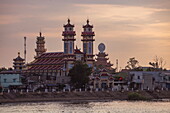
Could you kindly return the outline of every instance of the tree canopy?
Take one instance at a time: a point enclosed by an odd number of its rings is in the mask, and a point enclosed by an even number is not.
[[[88,67],[88,65],[80,61],[76,61],[74,64],[73,68],[71,69],[70,70],[68,75],[71,77],[71,84],[76,88],[84,88],[85,86],[89,81],[89,76],[90,76],[92,72],[92,68]]]
[[[138,60],[135,59],[135,57],[131,58],[130,57],[128,63],[127,61],[127,66],[124,68],[129,69],[131,70],[139,67],[139,65],[137,64],[139,64]]]
[[[0,72],[5,71],[12,71],[13,69],[11,67],[7,68],[5,67],[1,67],[0,70]]]
[[[161,57],[155,56],[153,60],[153,62],[149,62],[150,65],[154,68],[156,68],[163,69],[166,63],[166,61]]]

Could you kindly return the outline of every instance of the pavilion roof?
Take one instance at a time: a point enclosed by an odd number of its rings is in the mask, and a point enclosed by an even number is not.
[[[44,53],[33,61],[34,62],[32,62],[27,66],[29,67],[28,70],[57,70],[62,68],[64,64],[64,53],[62,52],[52,52],[50,53]]]

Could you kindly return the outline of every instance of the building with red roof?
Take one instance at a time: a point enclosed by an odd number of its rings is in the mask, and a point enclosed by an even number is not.
[[[68,19],[67,24],[63,25],[64,29],[62,33],[63,38],[62,40],[64,43],[64,48],[63,52],[46,52],[45,43],[45,39],[44,35],[43,37],[41,31],[40,34],[37,38],[35,53],[36,52],[35,60],[34,60],[28,64],[26,68],[23,72],[27,75],[30,80],[33,81],[37,82],[38,81],[47,84],[54,84],[59,83],[64,84],[68,83],[70,79],[68,76],[69,70],[73,67],[76,60],[80,60],[86,62],[86,63],[89,67],[93,67],[94,65],[93,43],[94,39],[93,40],[94,33],[92,30],[93,26],[89,24],[89,20],[87,20],[87,24],[83,26],[83,30],[82,34],[83,40],[82,38],[83,48],[83,52],[79,49],[76,47],[75,49],[75,44],[74,44],[76,40],[75,35],[76,37],[76,33],[74,30],[74,26],[75,25],[71,24],[70,19]]]

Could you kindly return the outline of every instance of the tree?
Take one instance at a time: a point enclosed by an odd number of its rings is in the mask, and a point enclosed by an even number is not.
[[[7,71],[7,68],[3,67],[1,69],[0,67],[0,72],[5,71]]]
[[[0,70],[0,72],[5,71],[12,71],[13,69],[11,67],[7,68],[5,67],[1,67]]]
[[[72,77],[71,78],[71,84],[76,88],[84,88],[85,86],[89,81],[89,76],[90,76],[92,72],[92,68],[88,67],[88,65],[80,61],[76,61],[74,64],[73,68],[71,69],[70,70],[68,76]]]
[[[153,62],[149,62],[150,65],[154,67],[152,68],[156,68],[159,69],[157,68],[163,69],[166,63],[166,61],[161,57],[155,56],[153,60]]]
[[[129,61],[127,63],[128,65],[124,68],[129,69],[131,70],[139,67],[138,63],[139,63],[135,58],[134,56],[133,58],[129,58]]]

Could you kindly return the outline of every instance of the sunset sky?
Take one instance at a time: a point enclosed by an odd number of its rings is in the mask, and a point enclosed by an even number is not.
[[[17,52],[21,52],[22,58],[24,49],[23,44],[24,40],[23,36],[27,36],[27,62],[30,62],[34,59],[36,43],[36,38],[39,34],[40,30],[45,37],[47,52],[59,52],[63,51],[62,33],[63,29],[63,24],[66,24],[68,17],[75,26],[76,36],[76,45],[80,48],[82,48],[81,37],[82,26],[86,23],[87,18],[89,19],[91,24],[93,24],[94,28],[95,36],[94,48],[95,54],[98,53],[98,44],[102,42],[106,45],[106,51],[109,55],[109,60],[114,64],[116,63],[116,59],[119,59],[119,67],[124,68],[127,62],[130,57],[135,57],[139,62],[140,66],[148,66],[148,62],[153,61],[154,56],[156,55],[163,58],[166,62],[165,68],[170,69],[170,0],[0,0],[0,67],[12,67],[12,60],[17,57]]]

